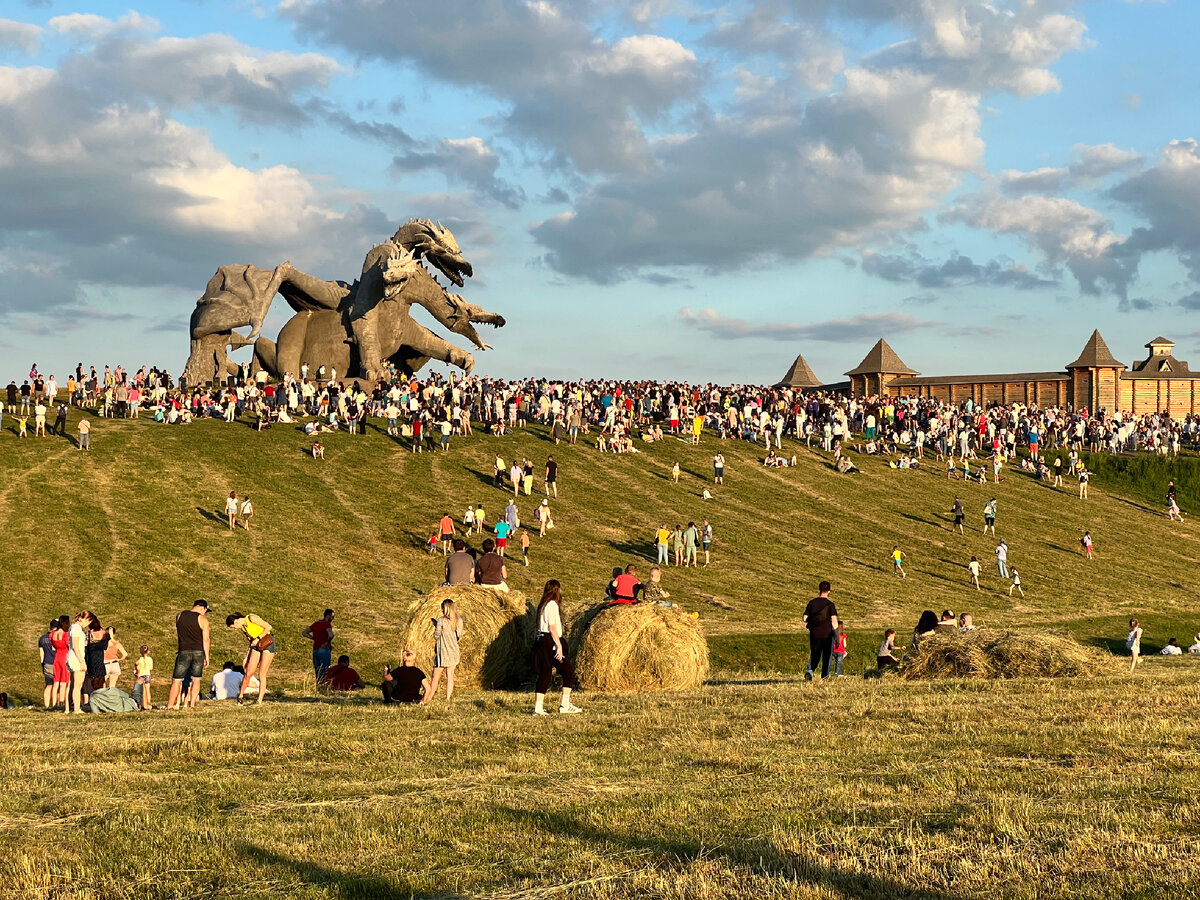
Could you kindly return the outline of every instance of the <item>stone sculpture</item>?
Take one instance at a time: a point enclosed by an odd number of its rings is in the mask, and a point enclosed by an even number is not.
[[[410,375],[431,359],[443,360],[469,373],[474,367],[474,356],[437,336],[411,318],[411,306],[418,303],[451,332],[467,337],[479,349],[488,349],[472,323],[504,326],[504,317],[486,311],[445,288],[429,269],[430,265],[459,288],[474,273],[450,231],[436,222],[412,219],[366,255],[359,279],[352,284],[315,278],[284,262],[271,271],[251,265],[219,266],[191,316],[191,351],[186,369],[196,381],[219,380],[237,370],[228,352],[253,344],[252,372],[263,370],[276,379],[286,372],[298,374],[304,362],[314,371],[322,366],[347,376],[375,380],[383,376],[389,362]],[[263,322],[277,292],[296,312],[273,341],[260,335]],[[235,329],[248,326],[252,329],[245,337]]]

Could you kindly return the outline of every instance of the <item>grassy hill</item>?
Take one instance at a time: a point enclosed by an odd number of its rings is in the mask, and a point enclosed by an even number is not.
[[[764,470],[759,447],[725,442],[726,485],[703,503],[717,441],[707,436],[697,449],[673,439],[630,456],[599,455],[592,446],[555,446],[538,427],[508,438],[457,438],[448,453],[414,455],[376,430],[326,439],[327,459],[313,461],[298,430],[207,422],[184,428],[98,420],[89,454],[63,440],[0,438],[0,616],[0,688],[21,699],[41,698],[34,642],[52,615],[90,607],[133,648],[145,641],[165,669],[173,655],[173,615],[197,596],[210,600],[215,622],[233,610],[256,612],[274,623],[282,647],[272,674],[284,695],[261,709],[204,703],[198,711],[101,718],[22,711],[0,714],[0,747],[10,771],[0,802],[0,856],[10,865],[0,895],[28,897],[189,897],[795,898],[1188,897],[1200,889],[1191,861],[1200,849],[1200,820],[1195,813],[1195,660],[1149,659],[1131,676],[1115,657],[1108,675],[1080,680],[918,683],[854,678],[808,685],[798,676],[808,652],[799,617],[818,580],[829,578],[849,629],[852,673],[867,666],[885,626],[907,633],[923,608],[972,611],[978,623],[1065,632],[1094,645],[1120,647],[1129,615],[1143,620],[1146,652],[1200,629],[1197,526],[1167,522],[1157,498],[1168,476],[1190,485],[1195,459],[1114,470],[1093,482],[1088,502],[1012,471],[1000,486],[946,482],[943,471],[897,471],[864,459],[862,475],[838,476],[824,455],[784,443],[800,460],[796,469]],[[614,565],[650,561],[653,528],[708,516],[717,533],[711,567],[666,572],[673,599],[699,613],[710,635],[715,671],[704,690],[672,696],[579,696],[585,715],[531,722],[526,693],[468,692],[428,709],[382,708],[371,695],[337,701],[312,695],[308,645],[298,633],[328,605],[338,609],[339,642],[370,682],[398,653],[406,605],[440,581],[442,561],[424,549],[440,515],[483,501],[493,522],[507,500],[490,482],[494,453],[561,462],[555,531],[534,542],[531,567],[509,566],[513,586],[534,595],[549,576],[564,581],[567,606],[595,601]],[[999,526],[1028,595],[1011,601],[991,559],[996,539],[980,534],[984,501],[999,498]],[[229,533],[219,514],[229,489],[254,497],[254,530]],[[244,641],[215,628],[214,660],[239,659]],[[956,492],[967,502],[969,533],[951,534],[949,508]],[[973,553],[984,561],[984,591],[967,587],[965,566]],[[888,553],[897,542],[907,552],[907,580],[890,576]],[[1077,547],[1084,528],[1094,535],[1097,558],[1087,562]],[[678,486],[668,476],[676,459],[685,473]],[[519,503],[527,521],[538,494]]]
[[[706,437],[698,448],[673,439],[631,455],[599,454],[591,445],[555,446],[540,427],[500,439],[481,435],[455,439],[449,452],[414,454],[373,427],[364,436],[330,435],[323,462],[307,456],[308,441],[292,426],[257,432],[246,424],[203,422],[189,427],[97,420],[91,453],[78,452],[63,438],[26,439],[0,433],[0,568],[10,589],[0,641],[0,677],[10,693],[32,696],[38,689],[35,641],[52,615],[91,608],[133,648],[145,641],[163,659],[173,650],[173,615],[199,596],[211,602],[215,621],[232,611],[255,612],[272,622],[283,643],[276,671],[299,687],[310,665],[299,632],[328,605],[337,609],[342,646],[366,672],[397,656],[403,609],[441,580],[441,556],[429,557],[424,545],[444,511],[459,520],[469,504],[483,502],[493,523],[509,496],[491,485],[492,459],[528,455],[540,473],[549,452],[560,462],[560,500],[552,503],[557,529],[534,542],[529,569],[510,564],[511,585],[533,595],[550,576],[564,582],[567,605],[598,599],[613,566],[652,561],[654,527],[708,518],[716,529],[713,563],[708,569],[669,569],[664,580],[675,601],[701,613],[720,662],[778,669],[794,640],[749,640],[737,636],[797,633],[804,604],[824,577],[835,583],[834,597],[850,629],[853,662],[863,664],[886,626],[909,631],[923,608],[973,611],[978,623],[1064,630],[1093,644],[1119,641],[1132,614],[1144,620],[1147,650],[1199,631],[1200,534],[1194,522],[1170,523],[1149,497],[1112,494],[1098,478],[1086,502],[1011,470],[999,486],[948,481],[934,460],[929,471],[891,471],[880,460],[861,458],[862,475],[838,475],[823,454],[785,443],[800,464],[792,470],[761,467],[761,447]],[[992,561],[996,539],[981,533],[983,504],[993,494],[999,501],[998,530],[1023,578],[1027,598],[1010,599]],[[257,511],[252,531],[229,533],[222,520],[223,499],[230,490],[252,495]],[[956,493],[968,506],[968,533],[952,534],[949,510]],[[984,592],[968,588],[966,566],[973,553],[984,562]],[[725,487],[711,485],[711,457],[719,446],[728,459]],[[241,639],[220,630],[213,656],[237,658]],[[891,577],[889,554],[895,543],[907,553],[907,580]],[[1085,561],[1077,542],[1086,528],[1095,539],[1095,560]],[[533,497],[518,500],[524,521],[540,499],[540,477]],[[684,471],[679,485],[669,480],[676,459]],[[705,485],[715,492],[709,503],[699,497]]]

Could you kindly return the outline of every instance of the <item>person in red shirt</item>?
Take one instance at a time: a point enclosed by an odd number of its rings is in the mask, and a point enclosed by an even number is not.
[[[334,630],[332,624],[335,612],[331,609],[326,609],[322,618],[306,628],[302,636],[313,641],[313,665],[315,677],[318,684],[322,683],[332,662],[331,647],[334,636]]]
[[[350,659],[348,655],[340,655],[336,664],[330,667],[325,674],[324,685],[328,687],[333,691],[349,691],[361,689],[365,686],[356,670],[350,666]]]
[[[614,598],[609,605],[630,605],[638,603],[638,594],[642,589],[642,585],[636,575],[636,565],[631,564],[626,567],[624,572],[613,579],[611,586],[614,592]]]

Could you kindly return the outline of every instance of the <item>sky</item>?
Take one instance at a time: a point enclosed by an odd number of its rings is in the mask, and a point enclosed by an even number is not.
[[[1121,362],[1145,358],[1144,343],[1161,334],[1178,342],[1176,354],[1200,367],[1200,159],[1194,36],[1200,32],[1200,4],[1184,0],[737,0],[733,2],[542,0],[187,0],[143,5],[4,0],[0,19],[0,378],[22,376],[33,362],[62,380],[75,363],[165,366],[177,374],[187,356],[189,313],[218,265],[249,262],[269,269],[286,260],[320,278],[354,280],[366,252],[412,216],[436,218],[452,230],[476,273],[460,293],[508,320],[503,330],[480,329],[493,348],[476,354],[476,373],[497,376],[672,378],[729,383],[775,382],[802,352],[822,381],[839,381],[881,336],[924,375],[1062,370],[1098,327]],[[277,298],[263,332],[273,337],[292,312]]]

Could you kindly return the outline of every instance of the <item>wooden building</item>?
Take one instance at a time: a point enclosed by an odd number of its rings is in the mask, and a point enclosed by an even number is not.
[[[1071,405],[1077,409],[1119,411],[1140,414],[1165,411],[1176,417],[1200,412],[1200,372],[1192,373],[1186,362],[1173,357],[1174,342],[1159,336],[1145,345],[1150,355],[1130,369],[1116,359],[1097,329],[1093,332],[1078,357],[1061,371],[971,375],[925,376],[907,366],[885,340],[879,339],[859,365],[847,372],[849,392],[855,396],[909,396],[930,397],[956,403],[970,399],[981,405],[1018,403],[1042,407]]]

